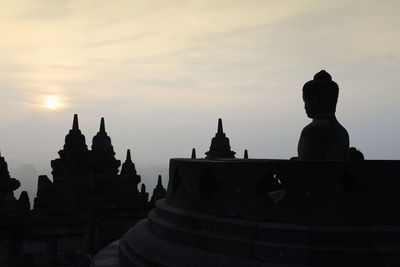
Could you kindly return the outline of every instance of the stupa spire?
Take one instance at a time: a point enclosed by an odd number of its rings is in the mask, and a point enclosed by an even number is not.
[[[108,153],[113,156],[115,155],[112,144],[111,143],[111,139],[107,134],[105,130],[105,122],[103,117],[102,117],[100,122],[100,126],[99,131],[93,138],[92,145],[92,150],[96,152],[100,151]]]
[[[218,120],[218,128],[217,133],[219,134],[223,134],[223,127],[222,120],[220,117]]]
[[[79,130],[78,117],[78,115],[76,114],[74,114],[72,129],[74,131],[75,131]]]
[[[79,128],[78,119],[78,115],[74,113],[72,128],[66,136],[65,138],[65,142],[63,150],[59,151],[60,155],[60,156],[65,154],[66,153],[79,153],[87,151],[87,148],[84,135],[81,132]]]
[[[131,157],[130,149],[128,149],[126,155],[126,159],[122,166],[120,174],[120,177],[127,182],[132,183],[135,185],[135,190],[137,193],[137,186],[139,182],[140,184],[141,179],[140,175],[138,175],[136,170],[135,168],[135,164],[132,162]]]
[[[100,127],[99,132],[104,133],[105,133],[105,124],[104,119],[105,118],[101,117]]]
[[[131,158],[131,154],[130,149],[127,149],[126,159],[124,163],[122,164],[121,173],[122,176],[137,176],[137,171],[136,173],[135,165],[132,161]],[[140,177],[139,180],[136,182],[139,183],[140,181]]]
[[[157,187],[161,186],[162,188],[162,180],[161,175],[158,175]]]
[[[229,140],[226,136],[224,132],[223,133],[222,119],[218,119],[218,128],[217,132],[213,138],[212,139],[210,149],[206,154],[206,159],[228,158],[234,158],[235,152],[231,150]]]
[[[131,156],[130,149],[127,149],[126,161],[132,161],[131,158]]]
[[[154,207],[156,201],[160,199],[165,198],[166,194],[166,190],[163,186],[162,184],[161,175],[158,176],[158,181],[156,186],[154,190],[153,189],[153,194],[150,201],[150,207]]]
[[[244,151],[244,159],[248,159],[248,151],[246,148]]]
[[[92,154],[95,159],[96,168],[112,173],[117,174],[120,166],[121,162],[115,158],[115,153],[112,144],[111,139],[105,130],[105,121],[103,117],[101,117],[100,124],[99,132],[93,137],[92,142]]]
[[[191,158],[194,159],[196,159],[196,152],[195,148],[192,148]]]

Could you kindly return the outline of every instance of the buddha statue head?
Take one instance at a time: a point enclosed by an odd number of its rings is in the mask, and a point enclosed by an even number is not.
[[[303,99],[305,103],[305,110],[309,118],[313,118],[317,115],[334,115],[336,110],[336,106],[338,97],[339,88],[336,82],[332,81],[332,76],[324,70],[322,70],[315,75],[313,80],[307,82],[303,87]]]

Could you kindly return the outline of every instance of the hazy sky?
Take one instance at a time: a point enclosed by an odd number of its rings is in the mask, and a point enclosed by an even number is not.
[[[0,17],[0,93],[0,150],[8,162],[12,176],[24,164],[33,164],[39,174],[50,174],[50,160],[54,159],[64,143],[64,138],[71,126],[73,114],[78,112],[80,127],[90,148],[93,135],[98,131],[100,117],[105,117],[107,133],[111,136],[118,159],[124,160],[127,147],[133,149],[133,159],[145,183],[152,187],[159,171],[165,174],[170,157],[189,157],[192,147],[196,147],[198,156],[204,155],[216,130],[217,118],[223,118],[224,128],[231,141],[231,147],[241,157],[246,147],[250,157],[267,158],[287,158],[296,155],[297,142],[302,127],[309,122],[304,112],[300,88],[320,70],[326,69],[341,88],[336,116],[349,133],[351,145],[357,147],[370,159],[400,159],[400,128],[398,114],[400,114],[399,77],[400,64],[399,1],[302,1],[234,0],[152,1],[105,1],[1,0]],[[36,184],[36,177],[19,177],[25,188]],[[50,95],[50,103],[45,103]]]

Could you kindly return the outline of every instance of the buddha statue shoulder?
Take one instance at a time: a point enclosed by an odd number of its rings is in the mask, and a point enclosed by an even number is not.
[[[347,131],[338,121],[335,115],[339,89],[337,83],[333,81],[329,73],[323,70],[314,76],[314,79],[306,83],[303,88],[303,98],[305,105],[305,110],[308,117],[313,121],[302,130],[298,145],[298,160],[338,160],[347,159],[349,147],[349,137]]]

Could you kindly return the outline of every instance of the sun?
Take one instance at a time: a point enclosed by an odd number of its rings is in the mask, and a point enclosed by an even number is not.
[[[48,97],[47,95],[45,102],[44,107],[53,110],[55,110],[61,106],[61,104],[59,98],[59,97],[53,95],[49,95]]]

